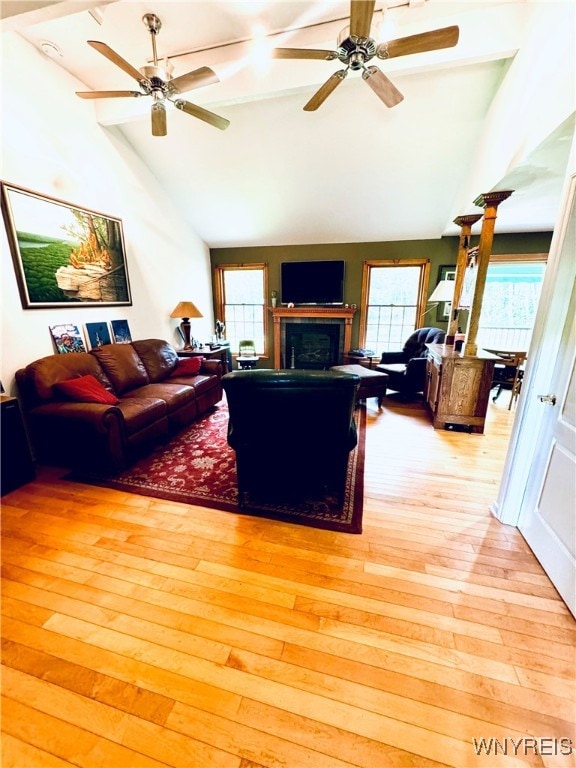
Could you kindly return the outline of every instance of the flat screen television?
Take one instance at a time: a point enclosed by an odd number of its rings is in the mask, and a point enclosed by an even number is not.
[[[345,264],[344,260],[324,260],[326,261],[281,262],[281,304],[293,303],[297,305],[336,305],[344,303],[344,286]]]

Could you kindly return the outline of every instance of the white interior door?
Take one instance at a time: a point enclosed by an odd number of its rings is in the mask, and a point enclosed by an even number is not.
[[[575,362],[576,336],[575,321],[576,305],[576,142],[572,152],[562,209],[553,238],[525,373],[498,496],[491,509],[503,523],[518,526],[571,611],[576,615],[576,536],[575,527],[576,505],[576,385]]]
[[[542,457],[533,467],[532,480],[527,487],[527,503],[523,504],[518,526],[520,530],[571,611],[576,617],[576,378],[576,322],[575,318],[576,300],[576,290],[573,286],[569,311],[562,338],[561,352],[552,377],[550,391],[534,395],[539,401],[541,407],[547,410],[537,439],[538,443],[545,451]]]

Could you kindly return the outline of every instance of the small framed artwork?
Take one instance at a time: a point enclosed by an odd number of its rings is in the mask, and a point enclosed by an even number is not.
[[[94,322],[92,323],[86,323],[86,330],[90,347],[91,349],[112,343],[109,328],[106,322],[99,323]]]
[[[113,339],[115,343],[122,344],[131,343],[132,340],[127,320],[112,320],[111,322]]]
[[[0,186],[2,210],[23,308],[82,307],[95,304],[109,306],[132,304],[127,268],[122,223],[120,219],[90,210],[2,182]]]
[[[436,319],[440,322],[447,322],[450,320],[451,308],[451,302],[440,302],[437,308]],[[439,267],[438,279],[438,283],[442,280],[455,280],[456,272],[456,267],[453,265],[444,265]]]
[[[49,326],[56,349],[57,353],[70,353],[87,352],[86,347],[81,333],[78,327],[73,324],[62,324],[58,325]]]

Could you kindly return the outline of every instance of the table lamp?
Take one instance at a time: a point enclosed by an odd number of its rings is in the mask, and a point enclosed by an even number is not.
[[[426,314],[441,303],[448,302],[453,302],[455,282],[454,280],[448,280],[444,279],[439,281],[434,290],[428,299],[426,303],[434,303],[434,306],[429,308],[424,314]]]
[[[427,302],[453,302],[455,282],[454,280],[446,280],[444,279],[439,282],[430,296]]]
[[[188,351],[192,350],[193,348],[191,344],[191,329],[190,318],[195,317],[193,318],[203,317],[201,313],[192,302],[186,301],[180,301],[169,317],[175,318],[179,318],[182,320],[180,327],[184,341],[184,345],[183,350]]]

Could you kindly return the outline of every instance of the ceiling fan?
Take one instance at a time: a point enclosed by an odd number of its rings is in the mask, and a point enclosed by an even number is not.
[[[451,26],[405,37],[379,44],[370,36],[375,0],[351,0],[350,24],[339,37],[337,50],[277,48],[272,51],[273,58],[290,59],[303,59],[338,60],[346,65],[345,69],[338,70],[321,86],[304,107],[304,111],[316,111],[347,75],[349,70],[357,71],[362,69],[362,77],[386,106],[393,107],[402,101],[404,97],[387,76],[376,66],[366,66],[367,62],[375,57],[384,60],[410,54],[451,47],[457,44],[459,36],[459,26]]]
[[[153,52],[153,64],[136,69],[106,44],[98,41],[88,41],[88,44],[119,67],[138,82],[141,90],[105,91],[88,91],[76,92],[77,96],[86,99],[151,96],[153,100],[151,111],[152,136],[163,136],[167,135],[166,110],[165,101],[170,101],[176,108],[213,126],[222,130],[228,127],[229,121],[201,107],[179,98],[174,98],[180,93],[214,83],[219,82],[219,78],[210,67],[202,67],[173,79],[171,63],[166,59],[163,67],[158,64],[156,45],[156,37],[162,26],[159,18],[154,14],[145,14],[142,19],[151,35]]]

